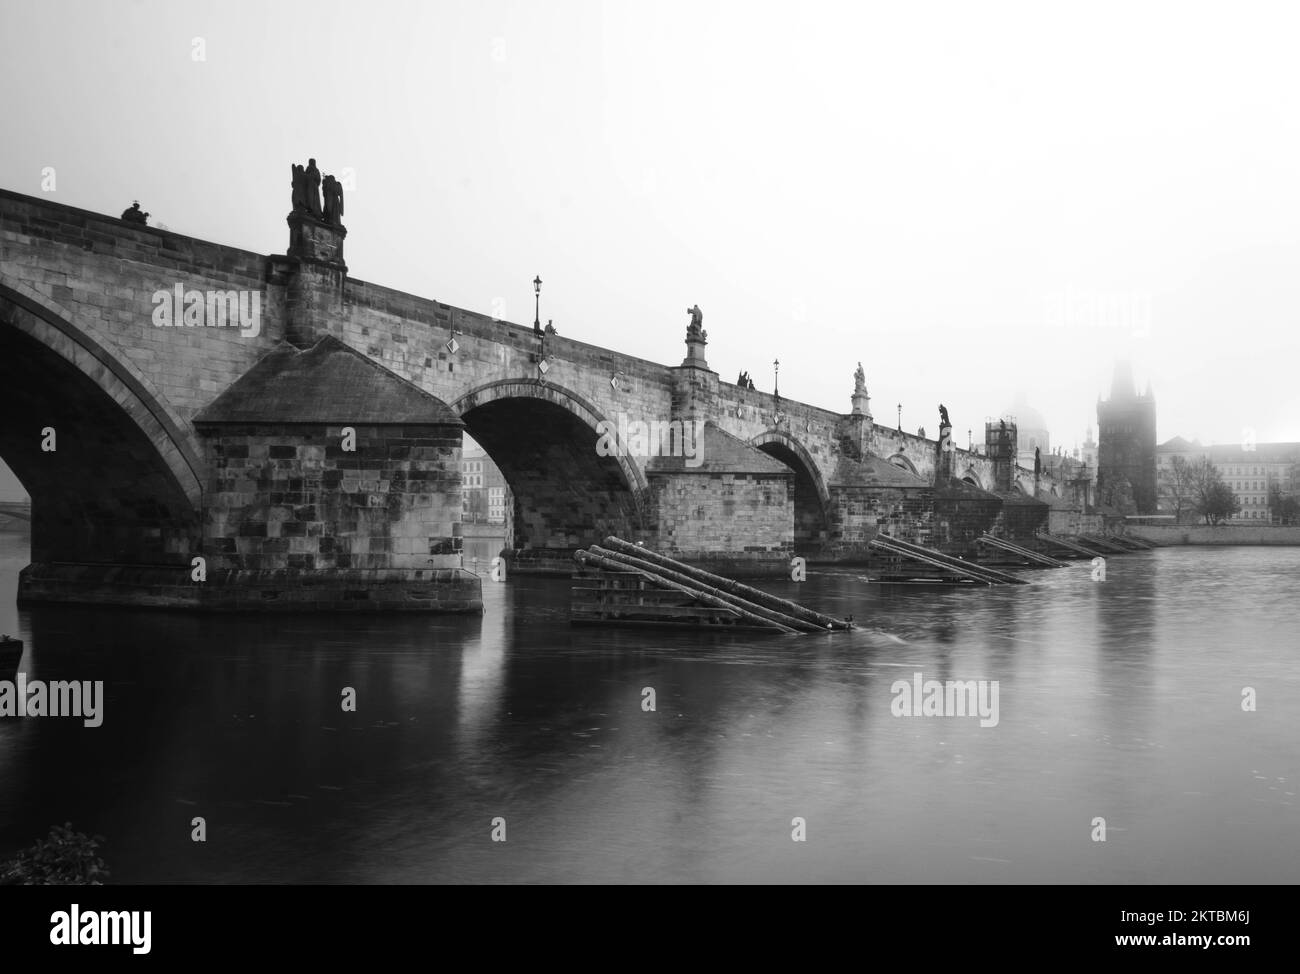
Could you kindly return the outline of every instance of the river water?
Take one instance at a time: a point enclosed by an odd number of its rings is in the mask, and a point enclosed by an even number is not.
[[[849,634],[780,636],[570,628],[567,580],[518,577],[484,585],[486,612],[481,617],[205,616],[124,609],[14,607],[17,572],[28,560],[26,537],[0,533],[0,629],[26,639],[28,679],[105,681],[104,725],[93,729],[72,718],[0,718],[0,856],[29,844],[57,822],[102,835],[112,882],[686,882],[1293,883],[1300,880],[1300,548],[1174,548],[1110,558],[1105,582],[1093,582],[1087,563],[1031,574],[1033,585],[957,590],[914,588],[884,594],[847,569],[768,586],[838,616],[852,613],[864,628]],[[926,679],[999,681],[998,724],[984,727],[977,717],[894,717],[892,685],[918,672]],[[190,841],[193,817],[206,819],[207,842]],[[356,690],[356,713],[341,710],[343,687]],[[1257,711],[1242,711],[1243,687],[1256,689]],[[654,688],[656,710],[643,710],[643,688]],[[794,818],[804,819],[805,842],[793,842]],[[1094,841],[1095,818],[1105,819],[1106,841]],[[507,841],[491,841],[499,817]]]

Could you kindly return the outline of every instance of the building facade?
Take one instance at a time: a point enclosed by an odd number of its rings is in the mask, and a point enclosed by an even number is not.
[[[1217,469],[1222,480],[1234,493],[1242,507],[1232,518],[1232,523],[1255,524],[1270,524],[1276,516],[1270,505],[1270,497],[1274,490],[1283,497],[1296,497],[1300,483],[1300,443],[1246,443],[1202,446],[1199,442],[1175,437],[1159,446],[1157,460],[1161,488],[1159,513],[1172,514],[1179,508],[1186,511],[1195,500],[1185,492],[1180,506],[1170,474],[1174,458],[1181,457],[1189,461],[1207,459]]]
[[[464,437],[461,463],[462,493],[462,523],[500,526],[500,531],[491,532],[502,536],[504,546],[508,546],[513,535],[513,513],[514,499],[504,476],[482,447],[470,437]]]

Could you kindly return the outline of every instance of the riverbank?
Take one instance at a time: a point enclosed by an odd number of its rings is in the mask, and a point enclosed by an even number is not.
[[[1295,546],[1300,545],[1300,526],[1260,525],[1175,525],[1163,526],[1142,525],[1126,527],[1127,534],[1163,545],[1260,545]]]

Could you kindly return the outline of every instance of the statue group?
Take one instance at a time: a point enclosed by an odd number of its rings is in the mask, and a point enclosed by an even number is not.
[[[124,211],[120,218],[123,221],[133,223],[140,225],[147,225],[147,220],[150,214],[141,210],[140,206],[138,201],[134,201],[131,207]]]
[[[332,175],[322,176],[314,158],[310,158],[306,167],[296,163],[291,166],[292,212],[298,214],[305,214],[334,226],[340,226],[344,210],[342,184]],[[322,188],[324,193],[323,204],[321,194]]]

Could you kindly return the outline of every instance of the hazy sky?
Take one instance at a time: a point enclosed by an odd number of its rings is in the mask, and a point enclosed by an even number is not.
[[[1018,389],[1045,414],[1055,443],[1074,446],[1094,419],[1117,353],[1131,356],[1139,384],[1154,383],[1160,433],[1235,443],[1248,425],[1260,440],[1300,440],[1300,394],[1295,380],[1300,319],[1300,16],[1285,6],[1160,4],[858,4],[665,2],[74,3],[5,1],[0,7],[4,109],[0,186],[39,196],[42,166],[56,167],[58,201],[115,215],[136,198],[168,229],[268,253],[286,249],[290,164],[315,156],[324,173],[353,169],[356,187],[346,198],[347,258],[352,276],[530,324],[534,274],[544,278],[542,313],[565,335],[675,365],[683,356],[687,305],[702,306],[710,365],[730,381],[744,368],[767,390],[777,356],[782,394],[847,412],[855,362],[862,360],[877,421],[935,431],[942,400],[960,433],[1009,408]]]

